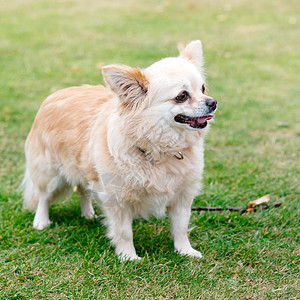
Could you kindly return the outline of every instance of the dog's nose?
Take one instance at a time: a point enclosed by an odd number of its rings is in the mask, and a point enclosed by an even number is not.
[[[213,110],[215,110],[217,106],[217,100],[213,99],[209,99],[205,101],[205,104]]]

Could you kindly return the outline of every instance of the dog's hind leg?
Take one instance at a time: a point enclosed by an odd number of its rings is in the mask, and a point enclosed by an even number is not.
[[[26,161],[26,169],[24,179],[22,183],[22,186],[24,190],[24,208],[36,211],[33,223],[33,227],[36,229],[41,230],[50,224],[49,213],[49,206],[56,200],[64,196],[68,193],[72,192],[71,180],[68,181],[63,169],[63,166],[58,164],[53,155],[46,149],[44,144],[35,131],[32,129],[26,141],[25,147]]]
[[[49,217],[49,207],[51,199],[51,194],[47,193],[44,193],[39,196],[38,204],[36,212],[33,223],[33,228],[40,230],[44,229],[46,227],[51,223]]]
[[[81,216],[86,218],[87,219],[92,219],[95,217],[95,213],[92,204],[92,195],[91,191],[87,189],[80,185],[78,185],[77,188],[77,190],[80,196],[81,206]]]
[[[34,181],[37,199],[38,200],[36,211],[33,223],[33,228],[40,230],[44,229],[46,227],[51,223],[49,217],[49,209],[50,203],[54,201],[54,193],[57,188],[57,183],[54,176],[52,180],[48,172],[48,177],[46,172],[39,175],[39,180],[37,179]]]
[[[33,226],[36,229],[41,230],[46,227],[50,224],[49,215],[49,206],[53,199],[53,189],[49,190],[48,188],[49,184],[55,175],[49,163],[45,161],[44,156],[40,155],[41,156],[35,155],[35,159],[32,159],[33,155],[29,152],[27,155],[27,159],[25,175],[22,184],[24,191],[24,208],[36,211],[34,219]]]
[[[72,191],[71,185],[69,184],[63,176],[58,173],[49,180],[47,185],[42,189],[40,187],[38,194],[39,195],[38,199],[38,203],[33,223],[33,227],[36,229],[41,230],[48,226],[51,223],[49,217],[49,208],[50,204],[63,197],[71,193]]]

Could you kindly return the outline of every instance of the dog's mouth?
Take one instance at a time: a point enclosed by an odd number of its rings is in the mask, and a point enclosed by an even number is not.
[[[207,121],[215,117],[213,115],[209,115],[200,117],[190,117],[185,115],[179,114],[174,117],[174,121],[178,123],[184,124],[188,124],[190,127],[195,128],[200,128],[198,129],[204,128],[208,125]]]

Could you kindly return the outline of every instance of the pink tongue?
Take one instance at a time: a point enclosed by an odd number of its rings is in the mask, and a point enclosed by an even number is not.
[[[215,116],[210,115],[209,116],[194,118],[189,121],[189,124],[193,126],[197,125],[198,124],[202,124],[206,122],[206,121],[211,119]]]

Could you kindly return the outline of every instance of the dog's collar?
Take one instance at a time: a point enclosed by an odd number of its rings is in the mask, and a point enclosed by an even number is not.
[[[182,152],[178,151],[175,155],[174,153],[174,157],[178,159],[179,160],[183,160],[184,158],[184,156]],[[138,150],[145,155],[146,155],[147,150],[146,152],[146,150],[139,147],[138,146]]]
[[[179,160],[183,160],[184,158],[183,153],[179,151],[178,150],[177,154],[174,154],[175,157]]]

